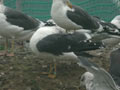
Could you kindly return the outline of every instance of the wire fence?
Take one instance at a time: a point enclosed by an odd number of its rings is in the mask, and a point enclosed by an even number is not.
[[[90,14],[95,16],[99,16],[101,18],[106,21],[111,21],[109,20],[113,19],[113,17],[119,14],[120,14],[120,7],[116,5],[118,4],[116,3],[114,3],[113,0],[70,0],[74,5],[78,5],[84,9]],[[50,12],[51,8],[52,0],[4,0],[5,5],[6,5],[12,8],[15,8],[22,11],[27,14],[40,19],[41,20],[46,20],[52,17],[50,17]]]

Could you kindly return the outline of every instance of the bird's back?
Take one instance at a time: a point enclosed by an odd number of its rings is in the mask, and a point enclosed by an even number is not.
[[[25,31],[26,30],[28,30],[32,29],[30,30],[37,28],[39,25],[39,21],[36,19],[21,12],[10,8],[8,7],[6,7],[4,13],[6,17],[6,21],[10,23],[11,24],[16,25],[20,27],[23,27]]]
[[[78,24],[83,26],[84,29],[98,29],[99,27],[99,23],[98,25],[97,21],[95,21],[93,17],[89,15],[86,11],[81,8],[77,6],[74,5],[72,6],[74,10],[72,13],[72,11],[68,11],[68,15],[67,13],[68,18],[71,18],[72,22],[73,21]],[[72,18],[70,17],[74,17]],[[73,14],[73,12],[74,12],[74,13]]]

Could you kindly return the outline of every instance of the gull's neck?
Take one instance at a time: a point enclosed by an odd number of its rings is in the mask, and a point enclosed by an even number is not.
[[[51,11],[57,11],[62,8],[64,8],[65,5],[62,0],[53,0],[52,7]]]
[[[64,2],[61,0],[53,0],[53,3],[60,2]]]

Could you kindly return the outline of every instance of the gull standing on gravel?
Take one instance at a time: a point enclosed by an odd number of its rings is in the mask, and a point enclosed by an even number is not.
[[[72,57],[76,59],[77,58],[75,54],[72,52],[78,52],[92,50],[98,49],[102,46],[103,46],[102,42],[93,42],[88,39],[91,39],[90,35],[86,33],[75,33],[77,32],[72,33],[68,34],[70,33],[65,33],[65,30],[57,26],[44,26],[46,27],[42,27],[37,30],[33,35],[30,40],[30,47],[33,52],[38,55],[46,54],[46,56],[51,55],[53,58],[54,61],[56,59],[55,56],[65,56],[63,55],[67,56]],[[52,77],[56,77],[56,75],[51,75],[51,73],[49,73],[49,76]],[[55,70],[56,72],[56,67]]]

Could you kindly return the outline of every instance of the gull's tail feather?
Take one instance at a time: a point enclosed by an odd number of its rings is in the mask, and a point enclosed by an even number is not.
[[[86,58],[81,56],[79,56],[78,59],[78,63],[77,64],[82,67],[88,70],[88,72],[90,68],[98,70],[99,68],[99,66],[91,62]]]
[[[72,48],[70,49],[74,52],[81,51],[87,51],[100,49],[105,47],[105,46],[103,42],[94,42],[90,40],[86,40],[79,42],[75,44],[74,42],[74,46],[72,43]]]
[[[114,17],[112,21],[111,19],[111,22],[106,22],[101,19],[98,17],[94,16],[94,19],[98,21],[103,28],[103,30],[102,31],[98,33],[98,34],[102,33],[100,34],[104,33],[102,34],[106,33],[109,38],[111,37],[116,38],[120,38],[120,24],[119,23],[120,19],[120,15],[118,15]],[[114,1],[115,0],[113,0],[113,1]],[[120,1],[119,0],[119,2],[120,2]]]
[[[104,28],[103,32],[100,33],[106,33],[111,37],[116,38],[120,38],[120,30],[115,24],[106,22],[101,22],[101,24]],[[118,22],[117,25],[119,25]]]

